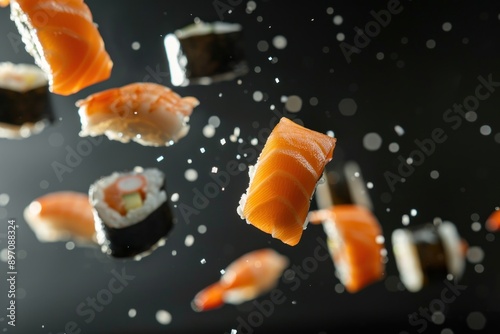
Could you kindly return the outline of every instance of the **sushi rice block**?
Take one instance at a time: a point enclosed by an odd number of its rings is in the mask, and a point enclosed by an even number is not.
[[[96,238],[96,233],[92,208],[87,194],[73,191],[57,191],[40,196],[31,202],[24,210],[23,215],[25,220],[35,234],[37,238],[40,242],[51,242],[74,241],[79,245],[97,245]]]
[[[0,138],[17,139],[23,139],[39,133],[45,129],[54,119],[50,103],[47,76],[38,66],[30,64],[16,64],[9,62],[4,62],[0,64]]]
[[[164,173],[155,168],[147,168],[137,167],[129,172],[115,172],[108,176],[102,177],[91,185],[89,189],[89,194],[95,220],[95,228],[97,232],[97,241],[101,247],[102,252],[115,258],[133,258],[137,260],[152,253],[156,248],[163,245],[174,224],[174,219],[167,198]]]
[[[181,97],[169,88],[155,83],[138,82],[126,85],[122,87],[105,90],[91,95],[76,102],[79,112],[81,123],[81,131],[79,135],[83,137],[105,135],[111,140],[127,143],[133,141],[145,146],[169,146],[186,136],[189,130],[188,122],[194,108],[199,105],[199,101],[193,97]]]
[[[93,20],[92,13],[83,0],[68,1],[64,0],[10,0],[11,18],[15,23],[25,45],[26,51],[34,58],[35,62],[48,76],[49,88],[52,93],[63,95],[69,95],[77,92],[89,86],[106,80],[110,77],[113,64],[105,49],[104,42]],[[3,5],[7,5],[4,0]]]
[[[377,219],[372,212],[363,206],[351,204],[339,204],[326,209],[311,211],[309,218],[311,223],[322,223],[327,239],[328,248],[335,266],[337,276],[348,292],[353,293],[360,291],[369,285],[381,280],[384,276],[386,259],[382,229]]]
[[[400,228],[393,231],[392,236],[393,251],[400,276],[402,282],[409,292],[418,292],[425,286],[434,282],[447,278],[448,274],[452,275],[454,280],[458,281],[462,277],[465,267],[466,242],[461,239],[454,224],[448,221],[444,221],[437,224],[433,224],[429,223],[405,228]]]
[[[326,164],[332,159],[336,142],[336,138],[308,129],[286,118],[282,117],[269,136],[255,165],[249,167],[249,185],[246,191],[241,197],[237,211],[241,218],[246,220],[250,224],[289,245],[294,246],[300,241],[303,231],[307,225],[307,218],[311,200],[317,184],[321,177]]]
[[[289,264],[289,259],[270,248],[264,248],[253,251],[247,253],[235,260],[225,269],[223,274],[218,281],[208,286],[197,293],[192,302],[192,308],[197,312],[206,311],[222,307],[225,304],[230,304],[237,305],[256,298],[272,290],[277,284],[279,279],[283,272]]]

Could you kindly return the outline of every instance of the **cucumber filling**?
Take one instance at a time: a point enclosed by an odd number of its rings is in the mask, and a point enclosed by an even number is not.
[[[122,196],[123,205],[127,212],[141,207],[143,204],[142,198],[140,194],[141,193],[135,192],[133,193],[127,194]]]

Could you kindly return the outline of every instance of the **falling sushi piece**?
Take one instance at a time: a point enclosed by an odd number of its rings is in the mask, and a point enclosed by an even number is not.
[[[368,192],[362,173],[361,169],[358,163],[352,160],[345,160],[340,156],[336,154],[336,163],[327,166],[323,176],[324,182],[320,183],[317,188],[315,194],[316,203],[319,209],[329,209],[332,205],[349,204],[353,204],[362,206],[373,212],[373,204]]]
[[[332,160],[336,139],[302,126],[286,118],[282,117],[269,136],[255,165],[249,167],[249,185],[245,194],[241,196],[237,210],[238,214],[250,224],[289,245],[294,246],[300,241],[303,231],[307,225],[307,217],[313,193],[327,163]]]
[[[110,77],[113,64],[108,53],[106,52],[104,42],[93,20],[92,13],[83,0],[68,1],[64,0],[12,0],[10,4],[11,18],[15,23],[25,45],[25,49],[34,59],[36,63],[48,76],[50,92],[61,95],[69,95],[77,92],[89,86],[106,80]]]
[[[486,228],[488,231],[495,232],[500,231],[500,210],[495,210],[494,212],[490,214],[486,221]]]
[[[327,239],[328,248],[335,266],[337,276],[348,292],[355,293],[376,282],[383,278],[385,269],[385,261],[383,237],[382,229],[377,219],[370,210],[362,206],[345,204],[339,204],[326,209],[311,211],[309,217],[311,223],[322,223]]]
[[[222,81],[227,81],[243,75],[249,71],[246,60],[242,26],[238,24],[219,21],[214,23],[198,22],[177,30],[173,33],[167,34],[164,41],[170,71],[171,83],[175,86],[186,86],[192,84],[206,85]]]
[[[96,233],[92,208],[87,194],[71,191],[58,191],[41,196],[32,201],[24,210],[23,215],[25,220],[35,234],[37,238],[40,242],[49,242],[74,241],[79,245],[97,245],[96,237]]]
[[[90,186],[89,193],[94,214],[97,234],[97,240],[104,253],[117,258],[133,258],[137,260],[152,253],[158,247],[163,245],[174,224],[174,219],[167,199],[165,175],[160,170],[153,168],[144,169],[139,166],[128,172],[115,172],[108,176],[102,177]]]
[[[192,306],[194,310],[199,312],[212,310],[221,307],[225,304],[232,304],[237,305],[256,298],[272,290],[277,284],[279,279],[283,272],[289,264],[288,258],[269,248],[263,248],[245,254],[232,262],[224,271],[224,273],[218,281],[210,285],[197,293],[192,302]]]
[[[199,105],[199,101],[193,97],[181,97],[169,88],[158,84],[142,82],[137,82],[118,88],[108,89],[91,95],[76,102],[79,112],[81,123],[80,137],[105,135],[111,140],[127,143],[133,141],[145,146],[170,146],[188,134],[189,130],[188,122],[194,108]]]
[[[450,222],[445,221],[437,224],[433,224],[429,223],[405,228],[400,228],[393,231],[392,236],[393,251],[400,276],[402,282],[408,291],[413,292],[418,292],[425,286],[434,282],[446,279],[448,274],[451,274],[456,281],[460,280],[463,274],[465,267],[465,262],[466,242],[461,239],[454,224]]]
[[[9,62],[0,63],[0,138],[17,139],[26,138],[39,133],[45,129],[54,119],[49,96],[48,83],[45,73],[39,67],[29,64],[16,64]]]
[[[315,197],[318,209],[309,213],[309,221],[313,224],[321,223],[326,234],[328,248],[334,264],[337,276],[348,292],[353,293],[357,292],[372,284],[381,280],[385,273],[386,251],[384,247],[384,240],[382,228],[377,218],[372,212],[373,206],[364,183],[360,167],[356,162],[339,159],[334,166],[329,166],[328,171],[324,172],[324,181],[317,186]]]

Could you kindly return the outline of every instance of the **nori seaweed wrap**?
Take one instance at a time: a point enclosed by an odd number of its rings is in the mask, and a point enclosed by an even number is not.
[[[199,22],[178,30],[167,35],[164,40],[170,71],[171,81],[174,86],[185,86],[192,84],[208,85],[214,82],[231,80],[247,73],[248,69],[246,61],[242,29],[241,25],[222,22],[207,23]]]
[[[402,282],[409,291],[416,292],[420,290],[427,285],[447,278],[450,273],[455,280],[460,279],[464,271],[465,263],[463,242],[460,238],[455,225],[446,221],[435,224],[429,223],[394,230],[392,234],[392,241],[393,249],[400,277]]]
[[[8,62],[0,63],[0,138],[17,139],[27,138],[42,131],[48,124],[53,122],[54,118],[49,97],[50,94],[47,80],[43,71],[35,65],[27,64],[15,64]]]
[[[116,258],[133,258],[137,260],[152,253],[156,248],[163,245],[174,224],[174,218],[167,197],[165,176],[160,170],[153,168],[144,169],[136,166],[132,172],[120,173],[116,172],[100,179],[91,185],[89,191],[90,200],[93,207],[97,234],[97,240],[104,253]]]

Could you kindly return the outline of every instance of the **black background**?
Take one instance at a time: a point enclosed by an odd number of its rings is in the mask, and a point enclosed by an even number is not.
[[[16,218],[18,225],[17,327],[8,326],[6,316],[7,292],[2,282],[0,325],[6,333],[60,333],[68,322],[75,321],[82,333],[228,333],[257,309],[252,304],[230,305],[205,313],[195,313],[189,305],[196,292],[221,277],[219,271],[245,252],[268,246],[289,257],[291,265],[300,265],[310,256],[324,234],[320,227],[309,225],[297,247],[287,246],[243,222],[235,212],[240,196],[249,184],[246,171],[230,178],[230,183],[199,213],[183,219],[178,204],[193,205],[194,188],[202,191],[212,180],[210,175],[213,165],[223,171],[227,162],[236,159],[239,146],[228,139],[237,126],[245,143],[263,133],[275,116],[270,108],[283,111],[282,96],[298,95],[304,101],[300,112],[291,116],[318,132],[334,131],[339,141],[331,165],[349,158],[359,162],[365,181],[374,184],[369,192],[385,235],[388,258],[385,278],[355,294],[335,292],[338,283],[331,260],[321,262],[295,292],[281,280],[278,287],[286,297],[253,333],[283,332],[324,333],[346,333],[380,331],[387,333],[417,333],[421,327],[409,324],[408,315],[435,304],[445,286],[442,281],[435,281],[416,294],[398,288],[398,275],[390,244],[390,233],[402,225],[402,216],[415,209],[418,215],[410,217],[410,226],[428,222],[437,217],[453,222],[470,245],[484,250],[483,272],[468,260],[461,284],[467,288],[443,310],[445,321],[436,325],[429,321],[425,333],[471,333],[469,314],[479,311],[487,320],[482,332],[498,332],[500,281],[498,235],[485,231],[483,222],[499,203],[500,134],[499,123],[500,92],[496,91],[479,104],[476,121],[465,121],[455,130],[443,118],[445,111],[474,93],[480,76],[500,82],[500,3],[492,1],[401,1],[399,13],[347,62],[336,36],[343,32],[346,42],[354,46],[355,30],[374,20],[370,12],[387,8],[386,1],[256,1],[256,9],[248,14],[245,0],[223,15],[224,21],[242,24],[250,73],[236,80],[204,86],[171,87],[163,41],[165,35],[192,22],[197,17],[209,23],[220,19],[211,1],[106,1],[88,0],[89,5],[114,64],[111,78],[70,96],[50,96],[58,121],[38,135],[22,140],[0,139],[0,194],[8,194],[9,202],[0,209],[0,220]],[[70,190],[85,192],[96,178],[136,166],[157,167],[166,173],[168,192],[181,195],[174,212],[179,219],[165,246],[139,262],[110,259],[91,247],[67,250],[64,243],[40,243],[22,217],[23,208],[35,198],[51,191]],[[64,163],[68,147],[75,149],[83,139],[78,136],[80,125],[75,102],[88,94],[137,81],[150,81],[165,84],[183,96],[196,96],[200,101],[191,118],[189,135],[172,147],[156,148],[114,142],[102,137],[80,164],[59,181],[51,165],[56,161]],[[389,171],[397,174],[398,156],[408,157],[417,147],[414,141],[429,138],[436,127],[443,130],[447,139],[392,192],[383,174]],[[112,268],[136,277],[89,323],[75,312],[78,305],[108,286]],[[16,37],[18,31],[9,19],[9,8],[0,9],[0,61],[34,63]],[[363,146],[363,137],[373,131],[382,137],[382,147],[372,152]],[[206,138],[201,131],[212,115],[222,120],[213,138]],[[355,100],[358,109],[353,116],[343,116],[338,103],[346,97]],[[154,318],[157,310],[167,310],[173,316],[170,324],[162,325]],[[278,35],[286,36],[287,46],[283,49],[274,48],[272,38]],[[197,169],[199,178],[189,183],[183,175],[187,168]],[[267,41],[270,48],[263,52],[257,49],[259,41]],[[393,154],[387,147],[392,142],[399,143],[399,151]],[[188,248],[184,243],[187,234],[194,236],[194,244]],[[492,134],[481,135],[480,127],[489,124]],[[265,94],[262,102],[253,100],[255,90]],[[0,248],[6,248],[4,223],[0,241]],[[337,14],[344,19],[339,26],[332,22]],[[476,220],[483,227],[477,232],[471,228]],[[204,235],[197,231],[199,224],[208,227]],[[395,130],[397,124],[406,131],[401,137]],[[452,23],[451,31],[443,31],[445,21]],[[131,44],[139,41],[141,49],[133,51]],[[440,172],[437,180],[430,177],[431,170]],[[138,310],[134,318],[127,316],[131,308]],[[435,48],[427,47],[428,40],[435,40]],[[0,276],[5,283],[7,265]],[[261,149],[265,138],[260,138],[257,149]],[[257,300],[269,300],[267,294]],[[308,102],[315,97],[318,105]],[[158,70],[156,78],[149,73]]]

